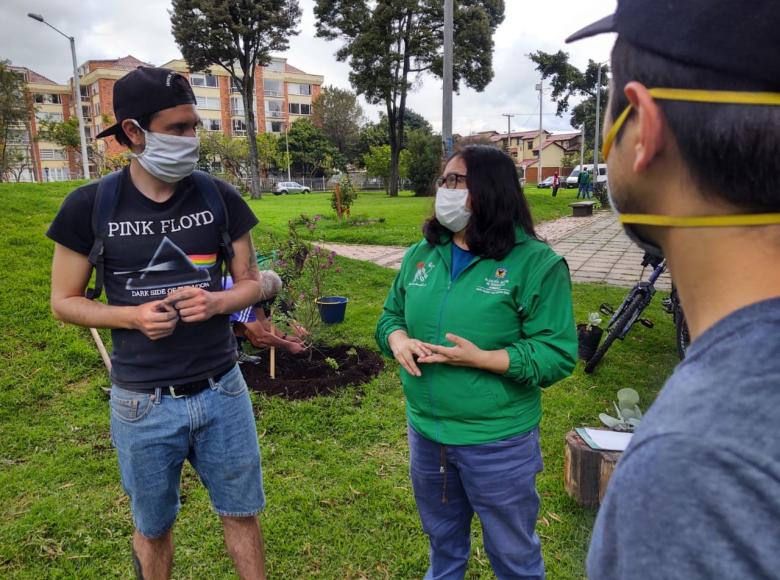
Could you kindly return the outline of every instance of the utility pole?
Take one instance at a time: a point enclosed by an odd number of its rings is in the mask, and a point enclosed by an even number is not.
[[[581,149],[580,154],[580,169],[581,171],[584,165],[585,145],[585,126],[584,121],[581,128]]]
[[[601,83],[601,75],[603,63],[598,63],[598,69],[597,80],[596,113],[594,143],[593,177],[592,181],[594,189],[595,190],[599,173],[598,165],[600,126],[600,105]]]
[[[538,167],[537,184],[543,180],[542,169],[542,157],[543,135],[542,117],[543,93],[543,77],[542,77],[539,84],[536,85],[536,88],[539,92],[539,136],[538,159]]]
[[[508,154],[509,152],[510,145],[511,139],[511,119],[516,115],[512,114],[505,113],[501,115],[507,117],[507,143],[506,150]]]
[[[453,81],[453,23],[454,19],[453,14],[454,9],[453,4],[454,0],[444,0],[444,22],[443,63],[443,99],[442,130],[443,148],[445,157],[448,158],[452,153],[453,148],[452,125],[452,116],[453,108],[452,103]]]
[[[291,181],[291,171],[290,166],[291,162],[289,150],[289,142],[288,137],[289,127],[289,123],[285,123],[285,141],[286,147],[287,165],[288,181]]]
[[[84,179],[89,179],[89,165],[86,141],[85,127],[81,102],[80,85],[75,48],[75,38],[64,33],[46,21],[41,14],[28,13],[27,16],[48,26],[69,40],[71,52],[73,69],[74,97],[74,104],[79,126],[80,141],[83,175]]]

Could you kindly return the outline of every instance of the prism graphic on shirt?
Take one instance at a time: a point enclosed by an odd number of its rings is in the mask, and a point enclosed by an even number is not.
[[[126,290],[140,290],[199,284],[211,281],[211,276],[208,269],[216,264],[216,254],[189,256],[168,238],[164,237],[146,267],[137,271],[114,272],[115,275],[125,275],[140,274],[140,276],[127,278]]]

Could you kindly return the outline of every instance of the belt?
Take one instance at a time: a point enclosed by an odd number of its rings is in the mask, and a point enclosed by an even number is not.
[[[229,368],[213,376],[190,382],[181,384],[164,386],[160,387],[162,396],[170,396],[174,398],[180,398],[194,395],[206,389],[211,387],[212,381],[217,382],[223,378],[227,373],[235,368],[231,365]],[[148,388],[138,389],[123,387],[126,390],[144,393],[155,393],[158,388]]]

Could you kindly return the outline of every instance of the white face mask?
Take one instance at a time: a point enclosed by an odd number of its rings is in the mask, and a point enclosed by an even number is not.
[[[137,159],[143,168],[156,178],[169,183],[175,183],[192,174],[196,167],[199,157],[199,138],[170,135],[145,130],[133,119],[134,124],[145,133],[145,150],[139,154],[129,154],[133,158]]]
[[[467,225],[472,213],[466,206],[466,203],[469,193],[468,189],[453,189],[441,187],[437,190],[435,202],[435,214],[439,223],[454,233],[456,233],[464,229]]]

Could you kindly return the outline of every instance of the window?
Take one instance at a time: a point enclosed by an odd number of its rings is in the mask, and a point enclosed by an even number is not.
[[[65,119],[62,113],[54,113],[38,111],[35,114],[36,119],[39,121],[57,122],[61,122]]]
[[[40,157],[42,161],[59,160],[63,160],[66,158],[63,150],[57,149],[40,149]]]
[[[280,121],[266,121],[266,132],[276,133],[280,133],[283,131],[283,127],[284,123]]]
[[[283,60],[279,60],[273,59],[265,68],[270,71],[280,72],[284,72],[284,64],[285,64]]]
[[[283,92],[282,81],[280,80],[264,79],[264,92],[265,96],[277,96],[275,97],[283,96]]]
[[[87,86],[80,86],[80,94],[81,98],[87,98],[89,95],[89,87]]]
[[[85,129],[85,135],[87,139],[91,139],[92,138],[91,127],[88,125],[86,125],[84,129]]]
[[[288,83],[288,93],[290,94],[307,96],[311,95],[311,84]]]
[[[533,142],[534,141],[531,140],[527,141],[527,150],[533,150]]]
[[[101,114],[100,104],[99,102],[95,102],[93,106],[95,116],[100,116]]]
[[[90,86],[89,91],[89,95],[91,96],[98,95],[99,93],[99,82],[95,82]]]
[[[220,99],[217,97],[207,97],[196,95],[197,106],[199,109],[214,110],[220,110]]]
[[[90,106],[91,105],[82,105],[82,114],[85,119],[87,119],[91,117],[92,116],[91,111],[92,110]]]
[[[231,115],[244,116],[245,112],[242,99],[240,96],[230,96],[230,103]]]
[[[246,135],[246,123],[241,119],[232,119],[232,130],[233,134],[238,135]]]
[[[204,87],[219,88],[219,81],[218,77],[210,74],[198,73],[192,73],[190,76],[190,85],[197,87]]]
[[[44,180],[48,182],[49,181],[64,181],[69,179],[69,172],[67,168],[44,168]]]
[[[42,104],[62,104],[61,95],[57,94],[35,94],[34,99],[35,103]]]
[[[289,103],[289,110],[290,114],[301,115],[311,115],[311,105],[303,103]]]
[[[209,131],[222,131],[221,120],[219,119],[203,119],[202,121],[204,130]]]
[[[283,101],[265,101],[265,112],[267,117],[276,118],[284,118]]]
[[[230,88],[231,92],[241,92],[241,89],[238,85],[233,77],[230,77]]]

